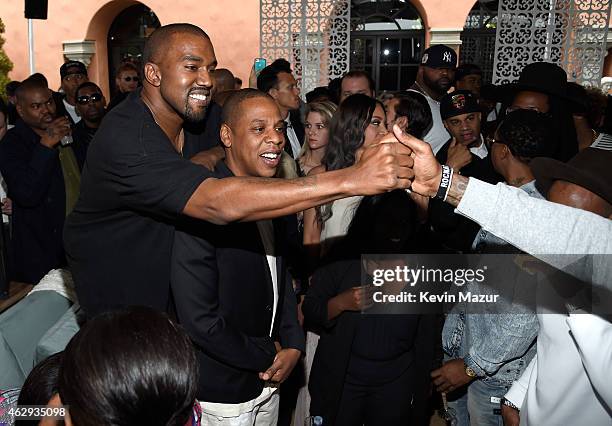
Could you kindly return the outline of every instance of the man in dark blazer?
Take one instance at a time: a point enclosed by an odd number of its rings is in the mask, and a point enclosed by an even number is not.
[[[288,377],[304,349],[304,336],[297,320],[296,300],[291,283],[286,277],[283,255],[282,220],[239,223],[222,226],[200,221],[190,220],[180,225],[175,236],[172,264],[172,288],[178,317],[196,345],[200,368],[198,400],[202,402],[203,424],[274,424],[278,416],[278,385]],[[268,95],[253,89],[245,89],[230,96],[225,102],[220,136],[226,152],[226,159],[215,168],[219,178],[235,176],[273,177],[279,164],[284,142],[283,121],[273,100]]]
[[[285,66],[276,65],[277,61],[274,63],[268,66],[261,71],[257,78],[257,88],[262,91],[270,95],[275,101],[281,113],[281,118],[285,121],[286,131],[285,135],[286,139],[284,150],[296,160],[304,142],[305,131],[301,119],[300,110],[300,91],[296,81],[290,69]]]
[[[21,119],[6,135],[0,144],[0,171],[6,182],[9,196],[13,202],[12,226],[13,230],[12,240],[15,265],[13,269],[15,280],[35,284],[51,269],[62,267],[66,264],[62,239],[65,218],[75,204],[79,194],[80,178],[80,169],[83,163],[85,152],[78,143],[62,147],[59,141],[71,131],[68,118],[56,115],[56,107],[51,90],[41,81],[26,79],[17,90],[17,111]]]

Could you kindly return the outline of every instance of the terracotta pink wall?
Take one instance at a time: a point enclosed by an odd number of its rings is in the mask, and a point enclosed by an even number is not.
[[[427,20],[426,24],[428,28],[463,28],[466,19],[469,12],[476,2],[475,0],[419,0],[425,10],[427,15]],[[412,1],[413,5],[418,2]]]
[[[136,0],[50,0],[47,21],[34,20],[36,70],[46,75],[52,88],[59,87],[59,67],[64,60],[62,54],[63,41],[88,39],[96,41],[96,51],[89,69],[90,78],[100,84],[108,94],[108,79],[106,38],[108,30],[115,16],[128,6],[135,4]],[[162,24],[178,22],[190,22],[203,28],[211,37],[220,67],[229,68],[247,84],[252,60],[259,55],[259,0],[145,0],[141,1],[156,13]],[[27,21],[23,16],[24,0],[0,0],[0,16],[6,25],[5,50],[15,65],[10,78],[20,80],[29,75],[27,35]],[[421,14],[427,30],[434,28],[461,28],[475,0],[412,0]]]
[[[90,78],[103,86],[104,91],[108,94],[108,80],[106,38],[108,30],[115,16],[128,6],[137,3],[132,0],[115,0],[111,1],[89,0],[51,0],[49,3],[48,20],[34,20],[35,58],[36,71],[48,77],[51,88],[58,88],[60,83],[59,68],[64,61],[61,44],[65,41],[90,39],[96,41],[96,53],[89,68]],[[247,84],[252,60],[259,53],[259,2],[254,0],[193,1],[181,0],[146,0],[142,2],[155,12],[162,24],[178,22],[190,22],[203,28],[211,37],[220,67],[229,68]],[[0,15],[6,27],[5,38],[5,50],[15,66],[10,75],[12,79],[21,80],[29,76],[27,21],[23,16],[24,0],[0,0]]]

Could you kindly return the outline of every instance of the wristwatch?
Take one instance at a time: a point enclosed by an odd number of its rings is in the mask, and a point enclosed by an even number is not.
[[[476,372],[471,368],[464,362],[465,370],[466,375],[470,377],[471,378],[476,378],[477,376]]]
[[[520,411],[519,408],[510,401],[504,397],[502,397],[500,401],[501,405],[505,405],[518,411]]]

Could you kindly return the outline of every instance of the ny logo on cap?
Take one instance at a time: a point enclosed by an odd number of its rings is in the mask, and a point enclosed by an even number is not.
[[[451,98],[452,105],[456,110],[460,110],[464,108],[466,103],[466,99],[465,95],[461,94],[457,94],[459,95],[453,95]]]
[[[451,52],[444,52],[443,57],[443,61],[448,62],[452,62]]]

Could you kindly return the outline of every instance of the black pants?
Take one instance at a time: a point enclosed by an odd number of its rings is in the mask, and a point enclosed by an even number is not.
[[[393,381],[380,385],[375,385],[364,382],[359,382],[353,379],[350,383],[345,382],[336,420],[335,426],[400,426],[409,425],[414,391],[414,370],[413,365]]]

